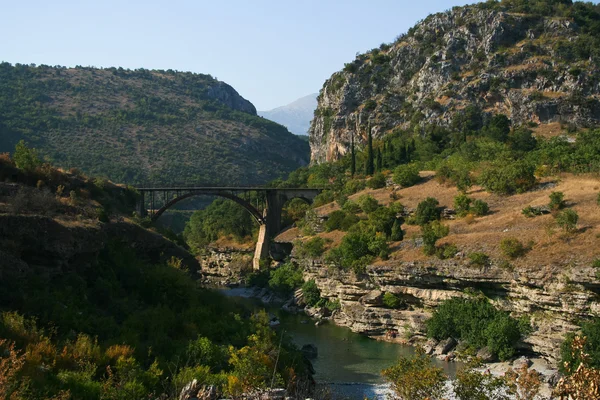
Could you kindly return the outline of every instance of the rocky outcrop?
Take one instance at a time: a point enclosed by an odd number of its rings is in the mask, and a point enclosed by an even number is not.
[[[217,248],[207,247],[204,253],[198,259],[201,267],[203,283],[211,285],[222,286],[233,286],[241,284],[246,273],[252,271],[252,266],[253,250],[242,250],[227,248]]]
[[[258,115],[255,107],[252,103],[245,99],[232,87],[226,83],[214,80],[214,82],[207,87],[205,92],[207,97],[217,101],[234,110],[245,112],[252,115]]]
[[[310,130],[311,159],[313,163],[337,160],[349,151],[352,137],[359,146],[366,144],[369,128],[374,138],[380,138],[396,129],[408,130],[422,134],[429,124],[450,128],[456,114],[463,113],[467,106],[475,107],[480,115],[472,122],[481,126],[492,114],[505,113],[515,125],[530,122],[541,124],[557,122],[582,127],[598,126],[600,119],[600,69],[594,60],[575,56],[571,48],[583,34],[575,22],[562,18],[543,18],[488,9],[481,5],[454,8],[450,11],[429,16],[391,44],[361,55],[326,81],[318,97],[318,105]]]
[[[336,270],[312,261],[300,261],[305,268],[305,280],[314,279],[324,298],[340,301],[341,309],[333,314],[334,322],[366,335],[383,339],[425,343],[425,322],[430,316],[430,310],[444,300],[458,296],[467,296],[470,291],[482,291],[499,307],[510,312],[515,316],[526,316],[531,319],[534,330],[521,344],[524,349],[544,357],[554,362],[558,359],[560,346],[566,333],[576,329],[575,320],[597,314],[600,304],[597,295],[600,288],[594,281],[594,273],[590,266],[572,266],[568,280],[558,278],[561,274],[546,268],[535,268],[536,271],[511,272],[492,266],[484,270],[467,266],[466,262],[456,259],[448,261],[412,262],[391,261],[383,265],[368,266],[366,275],[358,279],[353,273]],[[406,305],[404,309],[388,309],[377,300],[385,292],[394,293]],[[436,343],[429,343],[429,352],[446,354],[456,343],[447,343],[442,346]]]

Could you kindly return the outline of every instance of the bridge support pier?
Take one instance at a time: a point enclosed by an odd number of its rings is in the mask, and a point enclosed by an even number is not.
[[[145,193],[144,191],[140,191],[136,206],[136,211],[139,216],[139,217],[143,218],[144,217],[148,214],[147,209],[145,203]]]
[[[260,261],[269,259],[270,254],[271,238],[281,231],[281,213],[284,205],[287,200],[287,196],[281,194],[276,190],[267,190],[266,195],[266,207],[263,213],[263,217],[264,223],[260,224],[259,233],[253,261],[253,270],[260,270]]]

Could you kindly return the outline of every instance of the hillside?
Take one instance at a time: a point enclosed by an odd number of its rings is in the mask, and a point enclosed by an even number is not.
[[[207,75],[169,71],[107,69],[14,65],[3,62],[0,66],[0,152],[10,152],[21,138],[37,148],[57,166],[80,169],[87,173],[107,177],[116,182],[165,184],[186,183],[202,184],[213,183],[244,184],[265,182],[308,163],[308,145],[281,126],[257,116],[255,107],[228,85]]]
[[[317,94],[312,94],[301,98],[287,105],[283,106],[267,111],[259,111],[258,114],[263,117],[285,126],[293,133],[297,135],[307,135],[314,112],[317,106]]]
[[[578,128],[597,126],[600,122],[600,73],[599,64],[600,6],[591,3],[541,0],[533,1],[504,0],[500,2],[492,1],[464,7],[456,7],[446,12],[429,16],[392,42],[360,55],[326,81],[318,97],[318,107],[310,127],[311,160],[315,163],[337,160],[349,151],[352,136],[360,147],[366,143],[369,130],[377,140],[394,131],[405,131],[425,139],[439,136],[459,142],[484,126],[496,114],[505,114],[514,125],[529,124],[538,135],[555,135]]]
[[[441,248],[456,246],[447,260],[424,254],[420,226],[404,224],[404,241],[390,241],[388,257],[370,263],[361,277],[351,271],[332,270],[326,252],[323,257],[302,257],[296,250],[296,260],[303,266],[306,280],[314,278],[325,298],[341,301],[342,312],[335,317],[337,323],[367,335],[383,338],[388,330],[399,331],[398,341],[420,341],[425,331],[424,320],[445,300],[471,292],[483,292],[499,307],[519,316],[529,316],[534,327],[524,340],[522,347],[555,363],[559,356],[559,350],[566,333],[576,330],[581,320],[595,315],[598,305],[598,275],[593,265],[598,256],[596,244],[600,233],[600,222],[597,199],[600,186],[597,176],[564,174],[560,177],[543,178],[534,191],[507,197],[488,193],[476,185],[466,193],[471,199],[485,201],[489,206],[488,215],[459,217],[452,212],[443,213],[443,221],[450,233],[436,244]],[[422,171],[423,182],[405,189],[393,184],[379,189],[366,189],[348,197],[348,201],[361,205],[365,195],[372,196],[382,207],[400,202],[404,207],[404,216],[412,215],[422,201],[429,197],[438,199],[440,209],[456,211],[455,199],[460,193],[456,187],[439,183],[433,172]],[[282,233],[276,240],[284,242],[308,242],[317,236],[325,239],[325,251],[339,247],[343,237],[350,234],[338,229],[328,231],[327,222],[340,207],[337,203],[330,203],[313,210],[326,224],[308,236],[305,229],[294,228]],[[528,206],[546,206],[553,191],[564,193],[566,205],[580,215],[576,231],[566,234],[556,225],[555,216],[548,214],[528,219],[521,211]],[[503,240],[516,238],[527,247],[522,254],[513,258],[508,257],[502,245]],[[403,306],[396,310],[391,310],[376,299],[384,292],[390,292],[402,299]],[[485,264],[476,264],[470,255],[479,253],[489,257]],[[371,220],[375,214],[358,213],[360,220]]]

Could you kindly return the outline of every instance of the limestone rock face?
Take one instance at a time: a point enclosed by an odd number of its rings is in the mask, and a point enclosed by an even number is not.
[[[563,123],[583,127],[597,126],[600,121],[600,68],[594,60],[570,58],[561,51],[576,42],[582,33],[575,22],[562,18],[535,18],[529,15],[489,10],[480,5],[453,8],[447,12],[429,16],[391,44],[358,56],[341,71],[335,73],[325,83],[318,97],[318,105],[309,131],[312,163],[335,161],[348,152],[353,137],[359,147],[366,144],[369,128],[374,138],[380,138],[397,128],[422,132],[427,125],[450,126],[455,115],[469,106],[475,106],[481,111],[483,122],[494,114],[506,114],[515,125],[533,121],[538,124]]]
[[[533,331],[520,345],[523,349],[548,359],[553,364],[559,359],[560,346],[566,333],[576,330],[575,322],[581,318],[595,315],[600,304],[595,293],[594,272],[589,265],[572,265],[568,287],[561,281],[560,266],[554,271],[542,268],[533,268],[527,271],[511,272],[494,267],[486,270],[474,269],[453,260],[409,261],[392,260],[367,267],[365,276],[358,280],[352,272],[334,270],[313,260],[297,260],[304,268],[304,280],[313,279],[326,300],[339,300],[342,308],[331,317],[336,324],[348,327],[356,332],[377,338],[422,344],[428,353],[447,354],[457,345],[454,341],[438,343],[425,338],[426,329],[425,322],[431,315],[430,311],[443,301],[458,296],[466,296],[469,290],[482,291],[492,300],[495,306],[510,312],[515,317],[526,316],[531,319]],[[383,292],[390,292],[402,298],[407,305],[407,309],[395,310],[386,308],[374,300]]]

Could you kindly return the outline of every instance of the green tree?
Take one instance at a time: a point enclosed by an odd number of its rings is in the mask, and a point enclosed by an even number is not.
[[[445,384],[447,377],[444,373],[442,368],[433,365],[430,358],[426,355],[422,349],[418,347],[416,356],[410,357],[401,356],[397,363],[391,367],[383,371],[382,374],[392,385],[393,390],[400,399],[405,400],[421,400],[425,399],[436,400],[440,400],[445,397]]]
[[[304,300],[308,306],[314,306],[318,303],[321,298],[321,291],[317,286],[314,280],[310,279],[312,280],[307,281],[302,285],[302,289]]]
[[[441,211],[439,208],[439,203],[437,199],[429,197],[419,203],[413,217],[414,222],[418,225],[422,226],[427,224],[432,221],[439,220],[441,216]]]
[[[511,122],[505,115],[501,114],[495,114],[488,123],[483,130],[484,135],[489,137],[500,142],[506,142],[508,138],[510,132],[510,128]]]
[[[391,233],[390,240],[395,241],[402,241],[404,237],[404,233],[402,229],[402,224],[400,220],[399,219],[395,219],[393,224]]]
[[[422,236],[423,242],[423,250],[425,254],[430,255],[435,254],[436,250],[436,241],[448,235],[449,231],[449,227],[440,223],[439,221],[434,221],[427,224],[421,225]]]
[[[368,175],[372,175],[374,172],[374,158],[373,149],[372,136],[370,124],[369,123],[368,132],[367,154],[367,157],[365,165],[365,174]]]
[[[353,178],[356,172],[356,157],[355,150],[354,137],[354,133],[352,133],[351,146],[351,162],[350,173]]]
[[[24,140],[22,140],[17,143],[13,157],[16,166],[19,168],[29,172],[34,170],[41,165],[41,160],[40,160],[36,149],[28,147]]]
[[[416,164],[407,164],[405,165],[400,165],[394,170],[393,179],[394,182],[404,187],[409,187],[414,185],[420,182],[421,178],[419,174],[419,170]]]
[[[567,209],[560,212],[556,215],[556,221],[558,226],[562,228],[566,232],[572,232],[576,230],[577,223],[579,218],[578,214],[575,210]]]

